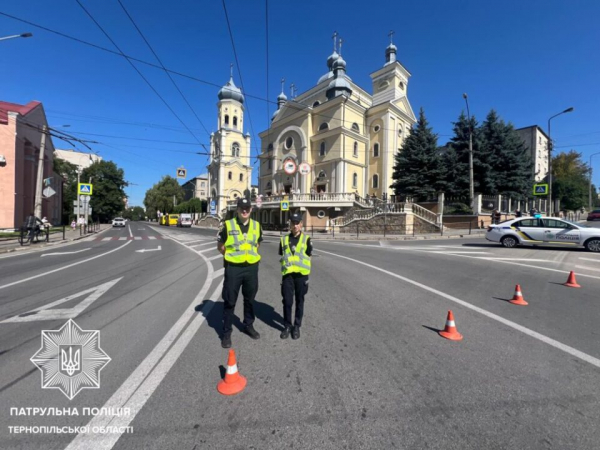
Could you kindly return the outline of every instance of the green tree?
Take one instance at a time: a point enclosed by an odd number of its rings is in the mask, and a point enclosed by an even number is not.
[[[139,206],[133,206],[135,207],[130,207],[128,208],[124,211],[122,217],[132,221],[137,221],[144,220],[146,216],[144,208],[143,208]]]
[[[88,182],[90,179],[93,186],[93,194],[90,200],[90,206],[92,207],[94,219],[100,220],[102,222],[108,222],[123,212],[125,203],[126,195],[124,189],[128,184],[124,179],[124,171],[117,166],[114,162],[101,160],[95,162],[91,165],[83,170],[81,177],[82,182]]]
[[[175,212],[175,204],[179,204],[182,203],[184,196],[184,191],[182,187],[175,178],[168,175],[162,178],[160,182],[156,183],[153,187],[146,192],[144,203],[148,217],[155,218],[158,210],[164,213]]]
[[[394,190],[395,194],[400,197],[409,196],[419,199],[425,199],[435,197],[440,190],[444,190],[445,184],[445,173],[437,143],[437,136],[429,126],[422,108],[421,108],[417,124],[411,130],[402,147],[401,151],[396,154],[393,176],[394,182],[390,187]]]
[[[588,204],[589,188],[589,169],[588,164],[583,161],[581,153],[572,150],[566,153],[560,153],[553,157],[552,161],[553,185],[553,197],[560,200],[560,209],[577,210]],[[595,187],[593,186],[592,198],[597,198],[595,191]]]
[[[495,111],[491,110],[480,128],[481,143],[481,155],[487,157],[487,162],[490,167],[487,184],[487,190],[483,193],[508,195],[514,198],[522,198],[529,193],[532,186],[533,168],[529,152],[521,138],[517,135],[512,124],[507,124],[501,120]]]
[[[77,198],[77,166],[65,160],[55,157],[53,159],[53,171],[62,177],[63,181],[62,206],[62,210],[61,214],[62,218],[62,223],[66,224],[70,223],[70,219],[73,214],[73,203]]]

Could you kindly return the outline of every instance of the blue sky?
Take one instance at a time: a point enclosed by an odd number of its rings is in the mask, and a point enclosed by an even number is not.
[[[471,111],[481,121],[492,107],[517,127],[537,124],[546,129],[548,117],[573,105],[575,111],[552,120],[552,134],[558,151],[578,150],[587,161],[591,153],[600,152],[600,53],[597,46],[600,41],[600,2],[595,0],[559,1],[465,1],[375,2],[269,1],[269,92],[267,86],[265,1],[226,0],[245,88],[247,103],[246,131],[253,125],[253,147],[259,146],[257,134],[266,128],[275,106],[261,99],[275,100],[280,90],[280,77],[296,84],[300,93],[311,88],[326,70],[326,60],[332,49],[331,33],[336,29],[344,41],[343,52],[350,78],[371,92],[369,74],[382,66],[389,30],[394,30],[399,59],[412,74],[407,93],[415,112],[422,106],[442,145],[449,139],[453,122],[464,107],[463,92],[468,92]],[[0,15],[0,36],[33,31],[33,38],[0,41],[1,100],[22,103],[35,99],[43,102],[51,126],[64,130],[82,136],[101,142],[92,148],[124,169],[128,181],[135,184],[126,189],[132,205],[141,205],[146,191],[164,175],[174,175],[177,167],[186,166],[189,176],[204,173],[208,157],[194,154],[203,150],[196,142],[209,143],[208,135],[163,71],[139,64],[138,68],[197,137],[191,135],[123,58],[89,47]],[[121,0],[167,68],[222,86],[229,78],[229,63],[235,61],[221,2]],[[0,11],[113,50],[112,44],[74,0],[3,2]],[[116,0],[80,0],[126,55],[157,63]],[[216,130],[217,87],[175,76],[175,80],[208,131]],[[600,184],[600,154],[593,160],[595,184]],[[68,144],[55,140],[57,148],[69,148]],[[241,84],[236,70],[235,83]]]

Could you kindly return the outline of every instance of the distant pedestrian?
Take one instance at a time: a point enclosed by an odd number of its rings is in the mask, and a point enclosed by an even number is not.
[[[77,226],[77,223],[74,218],[71,223],[71,227],[74,232]]]
[[[500,211],[496,209],[494,212],[494,222],[495,224],[499,224],[501,221],[501,213]]]
[[[291,331],[292,339],[299,339],[304,309],[304,297],[308,291],[311,266],[312,245],[310,237],[302,233],[302,214],[297,212],[290,217],[290,234],[282,237],[280,241],[279,252],[281,259],[282,281],[281,290],[283,298],[284,312],[284,329],[280,335],[281,339],[287,339]],[[294,321],[292,327],[292,306],[296,302]]]
[[[515,212],[515,217],[518,218],[522,217],[522,213],[520,209],[517,209]]]

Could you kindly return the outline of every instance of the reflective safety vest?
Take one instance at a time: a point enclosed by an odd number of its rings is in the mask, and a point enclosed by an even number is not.
[[[229,262],[236,264],[240,264],[245,263],[254,264],[259,262],[261,258],[258,252],[258,242],[260,226],[255,220],[250,219],[248,233],[244,236],[235,218],[225,222],[228,237],[225,243],[225,250],[224,259]]]
[[[293,254],[290,248],[290,235],[281,238],[282,254],[281,262],[282,266],[282,276],[291,273],[299,273],[303,275],[309,275],[311,268],[311,261],[310,257],[306,255],[307,243],[308,238],[305,234],[301,233],[294,253]]]

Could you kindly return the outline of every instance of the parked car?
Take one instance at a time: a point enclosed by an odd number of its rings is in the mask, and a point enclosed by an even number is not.
[[[179,214],[169,214],[168,217],[168,221],[167,225],[170,226],[177,226],[179,218]]]
[[[191,227],[192,225],[192,218],[191,214],[180,214],[177,224],[178,227]]]
[[[575,247],[582,246],[592,252],[600,252],[600,228],[593,228],[556,218],[548,218],[537,215],[533,217],[526,217],[505,221],[497,225],[490,225],[486,234],[486,239],[493,242],[497,242],[508,248],[513,248],[519,245],[549,245],[565,247]]]
[[[589,213],[588,214],[587,220],[590,221],[592,221],[600,219],[600,210],[594,210]]]
[[[115,227],[125,227],[126,224],[125,219],[121,218],[122,217],[117,217],[112,220],[112,226]]]

